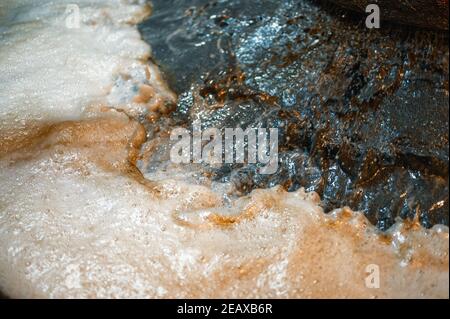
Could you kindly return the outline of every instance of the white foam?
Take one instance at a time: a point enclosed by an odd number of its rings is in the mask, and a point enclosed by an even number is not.
[[[142,41],[140,35],[134,26],[127,23],[144,16],[143,1],[133,4],[127,4],[123,1],[77,1],[81,19],[79,28],[66,28],[66,6],[73,1],[22,1],[3,1],[0,5],[0,22],[2,26],[0,58],[0,122],[2,129],[24,127],[30,122],[40,121],[45,122],[80,119],[87,108],[95,104],[114,106],[123,102],[117,98],[119,89],[122,96],[133,94],[125,91],[137,91],[138,81],[144,82],[146,66],[140,62],[150,55],[150,47]],[[132,79],[123,80],[122,75],[132,75]]]

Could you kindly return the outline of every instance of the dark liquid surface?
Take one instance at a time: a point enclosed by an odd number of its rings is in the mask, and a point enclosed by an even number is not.
[[[185,1],[154,0],[154,15],[139,27],[144,39],[152,45],[154,58],[161,67],[170,85],[180,96],[174,117],[179,124],[190,125],[195,118],[201,118],[204,127],[279,127],[279,171],[272,175],[257,174],[256,165],[228,164],[218,168],[204,167],[218,181],[232,181],[243,195],[253,189],[282,185],[290,191],[302,187],[319,193],[326,211],[345,206],[363,211],[372,223],[384,230],[393,224],[396,217],[413,218],[417,213],[426,228],[438,223],[448,225],[448,119],[449,113],[448,90],[448,64],[449,54],[447,33],[385,24],[379,30],[367,29],[364,24],[365,18],[321,2],[308,1],[248,0],[212,1],[205,0]]]

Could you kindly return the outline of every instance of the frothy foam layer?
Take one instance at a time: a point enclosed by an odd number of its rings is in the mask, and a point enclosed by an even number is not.
[[[156,181],[144,178],[135,166],[141,146],[146,140],[146,131],[135,119],[165,112],[173,98],[154,66],[143,61],[151,52],[132,25],[148,12],[145,6],[127,4],[121,1],[108,5],[106,1],[78,1],[83,18],[80,29],[66,30],[63,25],[65,4],[48,2],[33,6],[24,1],[11,1],[0,7],[2,30],[0,62],[2,87],[0,97],[0,179],[0,289],[11,297],[371,297],[448,297],[448,228],[441,225],[427,231],[415,223],[398,223],[386,233],[380,233],[360,214],[344,208],[325,216],[315,194],[301,191],[288,193],[278,188],[254,191],[249,196],[224,202],[223,190],[208,184],[194,186],[183,172],[155,173]],[[367,272],[374,265],[379,267],[379,288],[374,288]]]
[[[131,23],[138,22],[150,12],[149,7],[144,5],[145,1],[138,1],[134,4],[129,4],[125,1],[77,1],[80,19],[79,28],[66,27],[68,16],[65,11],[70,1],[2,1],[0,8],[1,37],[0,70],[1,93],[0,98],[0,130],[2,151],[9,149],[9,145],[17,143],[16,139],[22,137],[26,139],[36,128],[45,124],[68,120],[77,120],[91,116],[102,106],[124,108],[133,113],[143,113],[142,103],[155,108],[161,103],[161,98],[174,99],[161,82],[157,69],[150,63],[144,64],[150,54],[150,46],[142,41],[139,33]],[[145,98],[133,103],[131,97],[135,96],[141,87],[147,87]]]

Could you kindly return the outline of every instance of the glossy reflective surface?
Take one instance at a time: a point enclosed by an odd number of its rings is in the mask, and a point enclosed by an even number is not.
[[[195,1],[154,1],[155,15],[139,26],[144,38],[152,45],[154,58],[164,71],[171,86],[180,94],[177,117],[182,124],[200,118],[205,126],[226,127],[277,127],[280,131],[280,150],[281,166],[277,174],[265,176],[257,174],[254,166],[228,165],[212,170],[216,180],[234,183],[241,193],[280,184],[290,191],[303,186],[308,190],[318,192],[327,211],[347,205],[353,209],[363,211],[374,224],[384,230],[392,225],[396,216],[412,217],[418,212],[423,225],[429,227],[437,223],[448,224],[448,49],[446,33],[418,30],[384,24],[380,30],[370,30],[365,27],[363,18],[322,2],[308,1],[215,1],[199,0]]]

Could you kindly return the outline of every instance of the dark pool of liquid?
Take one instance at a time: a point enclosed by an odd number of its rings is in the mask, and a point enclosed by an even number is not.
[[[199,117],[205,127],[279,127],[279,148],[280,164],[277,174],[263,175],[257,173],[257,165],[233,164],[215,168],[205,167],[217,181],[232,181],[243,195],[256,188],[282,185],[290,191],[302,187],[319,193],[326,211],[345,206],[364,212],[372,223],[384,230],[392,225],[396,217],[411,218],[418,214],[423,225],[427,227],[439,223],[448,225],[448,128],[449,106],[448,69],[449,53],[447,32],[415,29],[383,23],[380,30],[366,29],[365,18],[325,3],[314,1],[245,0],[213,1],[209,0],[179,1],[154,0],[154,15],[139,26],[144,39],[152,45],[154,58],[161,67],[170,85],[179,95],[177,110],[173,116],[180,123],[187,125]]]

